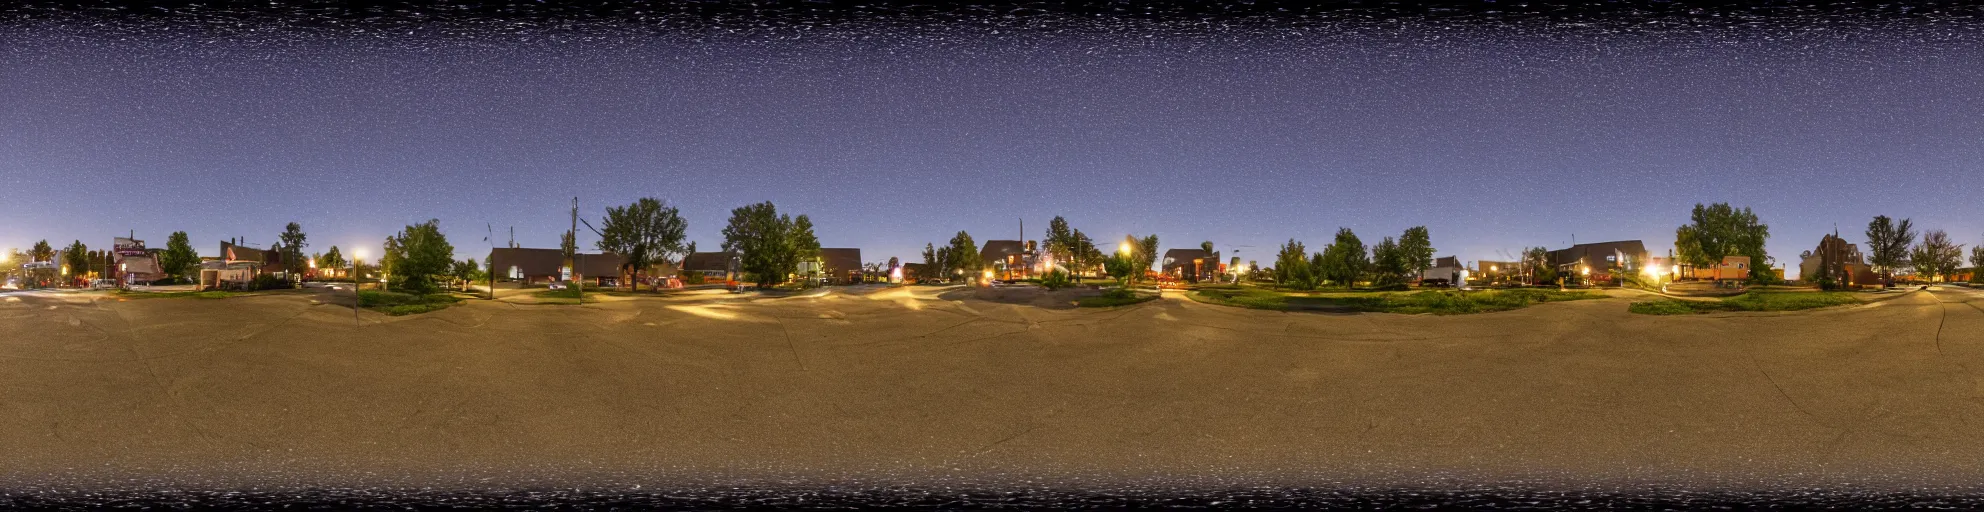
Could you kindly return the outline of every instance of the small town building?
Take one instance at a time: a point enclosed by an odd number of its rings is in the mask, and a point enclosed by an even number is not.
[[[902,274],[903,282],[908,283],[917,283],[925,280],[940,279],[942,277],[935,277],[931,273],[935,271],[933,266],[922,263],[904,263],[902,266]]]
[[[1588,272],[1591,280],[1599,282],[1612,281],[1617,274],[1638,272],[1649,257],[1642,240],[1624,240],[1574,245],[1570,248],[1548,251],[1549,263],[1562,275],[1574,279]]]
[[[1712,266],[1694,266],[1682,265],[1683,276],[1690,279],[1711,280],[1740,280],[1747,279],[1751,270],[1751,258],[1747,256],[1736,255],[1724,256],[1720,264]]]
[[[493,248],[487,260],[490,270],[495,273],[495,280],[502,282],[516,282],[528,285],[542,285],[554,282],[581,279],[588,284],[601,287],[618,286],[623,282],[623,260],[617,255],[609,253],[580,253],[574,256],[576,261],[568,265],[562,249],[530,248]]]
[[[1471,275],[1473,279],[1492,283],[1519,280],[1525,276],[1525,265],[1516,261],[1496,261],[1482,260],[1476,262],[1475,269]]]
[[[1848,243],[1838,236],[1829,234],[1824,236],[1816,248],[1801,254],[1799,281],[1810,283],[1815,282],[1828,275],[1840,286],[1851,288],[1866,286],[1878,286],[1881,282],[1880,277],[1874,273],[1856,244]]]
[[[1449,256],[1436,258],[1432,266],[1422,271],[1418,278],[1423,285],[1436,285],[1441,286],[1463,284],[1467,270],[1457,257]]]
[[[1036,248],[1033,241],[1005,240],[987,240],[982,247],[980,257],[985,270],[992,271],[994,278],[1008,280],[1026,279],[1033,277],[1032,268],[1033,257]]]
[[[861,281],[863,272],[859,248],[822,248],[820,252],[823,277],[831,284],[846,284],[857,283]]]
[[[1160,273],[1182,282],[1217,282],[1226,271],[1226,266],[1220,262],[1220,253],[1216,251],[1208,253],[1201,248],[1178,248],[1167,250],[1160,262]]]
[[[739,255],[734,252],[695,252],[684,257],[680,267],[680,273],[685,276],[692,274],[700,275],[707,282],[726,282],[736,280],[741,280],[741,273]]]

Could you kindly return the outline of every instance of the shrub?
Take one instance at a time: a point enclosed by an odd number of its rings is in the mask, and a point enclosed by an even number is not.
[[[698,285],[705,284],[706,280],[705,275],[700,272],[690,272],[682,274],[681,278],[685,285]]]
[[[248,290],[267,290],[290,289],[295,286],[287,280],[266,274],[257,276],[254,280],[249,283]]]
[[[378,311],[394,316],[423,313],[444,309],[457,303],[462,299],[446,294],[436,294],[418,295],[405,293],[370,290],[358,292],[360,306]]]
[[[1074,286],[1071,277],[1067,272],[1057,269],[1050,271],[1038,280],[1040,285],[1050,290],[1058,290]]]

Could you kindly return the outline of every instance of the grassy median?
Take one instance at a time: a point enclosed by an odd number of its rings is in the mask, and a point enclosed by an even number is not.
[[[1080,307],[1111,307],[1128,305],[1140,303],[1156,299],[1157,294],[1139,294],[1130,289],[1117,288],[1106,291],[1100,295],[1078,298],[1075,303]]]
[[[1287,311],[1360,312],[1379,312],[1409,314],[1469,314],[1518,309],[1541,303],[1599,298],[1603,295],[1587,292],[1522,289],[1469,291],[1431,290],[1412,292],[1358,292],[1324,293],[1288,292],[1250,287],[1221,287],[1196,290],[1188,294],[1189,298],[1204,303],[1259,309]]]
[[[1794,311],[1864,303],[1862,299],[1849,292],[1751,292],[1715,300],[1686,300],[1664,299],[1631,303],[1629,312],[1653,315],[1671,315],[1750,311]]]
[[[424,313],[440,310],[454,305],[464,299],[445,293],[418,295],[396,292],[367,290],[358,292],[361,307],[395,316]]]

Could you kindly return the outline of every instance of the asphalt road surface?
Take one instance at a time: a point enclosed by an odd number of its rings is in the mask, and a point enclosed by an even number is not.
[[[1437,485],[1524,482],[1546,485],[1674,485],[1700,487],[1976,485],[1984,479],[1984,297],[1967,290],[1915,292],[1876,304],[1798,313],[1655,317],[1628,314],[1627,298],[1548,304],[1518,311],[1460,316],[1277,313],[1204,305],[1175,297],[1117,309],[1061,309],[987,302],[921,288],[838,291],[818,297],[757,298],[717,295],[609,301],[581,306],[478,302],[410,318],[353,312],[335,292],[313,291],[224,299],[120,299],[104,294],[0,296],[0,488],[91,485],[504,487],[831,484],[1098,486],[1173,482],[1182,485]]]

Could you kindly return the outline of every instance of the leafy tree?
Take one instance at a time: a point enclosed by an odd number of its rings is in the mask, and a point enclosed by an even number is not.
[[[286,225],[284,232],[278,235],[281,246],[280,253],[284,264],[288,269],[287,275],[292,282],[299,281],[302,269],[307,267],[302,249],[307,246],[307,236],[302,230],[300,224],[291,222]]]
[[[1119,285],[1126,289],[1132,284],[1137,276],[1141,274],[1140,268],[1147,270],[1148,266],[1138,267],[1142,260],[1134,250],[1129,252],[1119,252],[1104,261],[1105,271],[1118,281]]]
[[[1153,234],[1145,236],[1141,239],[1136,240],[1136,252],[1141,269],[1146,272],[1150,270],[1158,258],[1159,240],[1157,235]],[[1141,277],[1144,272],[1139,272],[1137,277]]]
[[[454,249],[438,227],[438,220],[430,220],[422,223],[406,226],[400,233],[389,238],[386,245],[386,253],[382,261],[393,283],[408,293],[421,294],[432,293],[437,289],[435,277],[447,275],[452,270]]]
[[[1326,247],[1321,255],[1321,262],[1318,270],[1322,277],[1339,286],[1352,286],[1368,269],[1370,262],[1366,247],[1350,228],[1340,228],[1335,237],[1333,243]]]
[[[947,265],[952,273],[960,272],[968,279],[976,278],[983,266],[982,258],[978,247],[972,237],[966,231],[959,231],[949,242],[947,257]]]
[[[483,273],[481,267],[473,257],[466,260],[453,262],[447,274],[460,284],[461,291],[467,291],[469,284],[483,277]]]
[[[1215,246],[1213,242],[1209,241],[1203,241],[1200,247],[1205,254],[1209,257],[1214,253]]]
[[[936,272],[935,280],[948,281],[953,278],[952,265],[953,263],[951,246],[938,247],[935,252],[934,267],[931,268]]]
[[[795,270],[800,260],[800,254],[795,246],[793,221],[790,217],[779,215],[773,203],[763,202],[733,209],[729,223],[723,231],[725,239],[723,250],[739,252],[743,271],[755,275],[759,286],[770,286],[784,281],[786,276]]]
[[[1921,242],[1910,251],[1910,259],[1917,272],[1927,280],[1933,282],[1937,277],[1951,275],[1962,263],[1962,246],[1951,241],[1943,230],[1932,230],[1924,233]]]
[[[1074,249],[1079,244],[1074,233],[1065,219],[1060,216],[1055,216],[1050,222],[1045,234],[1043,242],[1046,250],[1053,260],[1071,268],[1076,257]]]
[[[941,270],[941,266],[938,260],[938,254],[937,250],[932,243],[926,243],[926,248],[922,251],[923,262],[926,269]]]
[[[632,289],[636,291],[643,271],[652,265],[669,261],[671,256],[684,253],[683,241],[685,237],[686,222],[675,208],[656,198],[642,198],[626,206],[608,208],[602,221],[601,238],[595,245],[598,250],[615,254],[622,258],[622,268],[633,277]]]
[[[339,248],[334,245],[329,248],[328,251],[321,256],[318,261],[319,268],[343,268],[349,265],[349,262],[345,260]]]
[[[888,261],[885,271],[890,271],[901,266],[899,258],[892,256]]]
[[[1283,245],[1278,253],[1274,268],[1274,278],[1279,286],[1305,290],[1314,288],[1318,282],[1309,254],[1302,243],[1291,238],[1288,242]]]
[[[1530,247],[1523,250],[1523,263],[1530,273],[1530,285],[1552,282],[1556,280],[1556,269],[1551,265],[1547,248],[1541,247]]]
[[[1916,239],[1911,220],[1906,218],[1897,223],[1893,222],[1888,216],[1877,216],[1869,223],[1866,233],[1868,263],[1882,275],[1885,284],[1892,286],[1895,271],[1908,265],[1909,249]]]
[[[683,252],[685,254],[692,254],[698,252],[696,244],[694,241],[689,241],[687,245]]]
[[[577,246],[575,239],[575,234],[572,230],[562,233],[560,245],[562,259],[568,262],[575,261]]]
[[[1074,241],[1069,250],[1074,264],[1071,268],[1076,269],[1075,276],[1077,282],[1081,282],[1084,273],[1092,270],[1104,261],[1104,255],[1089,236],[1077,229],[1074,233]]]
[[[1416,226],[1407,229],[1397,241],[1397,247],[1404,264],[1405,273],[1410,276],[1422,275],[1424,271],[1432,267],[1436,250],[1430,243],[1430,234],[1425,226]]]
[[[167,275],[179,278],[190,278],[199,263],[198,255],[191,245],[187,234],[183,231],[178,231],[169,235],[165,250],[160,253],[159,260],[161,271]]]
[[[87,246],[78,239],[65,249],[63,264],[67,266],[71,276],[78,276],[89,272],[89,256]]]
[[[1769,259],[1763,248],[1769,236],[1768,226],[1761,223],[1749,208],[1735,209],[1725,202],[1705,206],[1698,203],[1691,214],[1691,223],[1677,228],[1676,237],[1677,258],[1688,264],[1699,267],[1719,266],[1727,256],[1740,255],[1749,257],[1752,266],[1766,263]]]
[[[1984,244],[1980,244],[1972,247],[1970,252],[1971,274],[1971,283],[1984,283]]]
[[[52,261],[54,255],[54,251],[51,245],[45,239],[37,242],[31,247],[30,255],[35,262],[47,262]]]
[[[1391,237],[1383,237],[1380,242],[1371,249],[1373,263],[1372,268],[1375,280],[1384,285],[1401,283],[1405,281],[1410,264],[1407,260],[1407,256],[1401,246]]]
[[[798,255],[800,261],[822,263],[821,254],[821,245],[817,237],[814,233],[813,225],[808,216],[803,214],[795,217],[792,221],[792,228],[791,233],[794,249]]]

